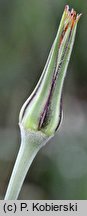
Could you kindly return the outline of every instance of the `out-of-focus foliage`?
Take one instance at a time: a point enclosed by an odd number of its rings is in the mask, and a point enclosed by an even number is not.
[[[38,0],[34,1],[28,0],[22,1],[24,0],[0,0],[0,197],[3,198],[18,150],[20,143],[20,138],[18,126],[18,117],[20,109],[25,100],[33,90],[43,69],[51,46],[57,31],[61,16],[66,3],[73,7],[78,12],[82,12],[83,14],[79,23],[78,26],[76,39],[70,63],[63,93],[64,120],[61,129],[52,140],[39,153],[33,163],[30,171],[27,176],[19,198],[22,199],[87,199],[87,131],[86,133],[87,124],[86,120],[87,116],[87,74],[86,70],[87,66],[86,42],[87,36],[87,2],[84,0],[68,1],[62,0],[61,1],[55,0]]]

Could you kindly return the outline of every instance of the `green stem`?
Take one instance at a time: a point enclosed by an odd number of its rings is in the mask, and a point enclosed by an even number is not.
[[[22,130],[22,142],[19,151],[16,161],[9,184],[7,190],[5,197],[5,200],[13,200],[17,199],[18,196],[20,191],[25,178],[31,164],[37,153],[40,149],[46,142],[47,139],[45,135],[39,132],[38,133],[27,131]]]

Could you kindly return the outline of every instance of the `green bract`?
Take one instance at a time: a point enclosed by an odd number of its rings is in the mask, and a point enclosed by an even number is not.
[[[61,103],[62,91],[64,80],[72,49],[75,37],[76,30],[77,26],[77,23],[80,17],[80,15],[76,15],[76,12],[72,9],[70,13],[69,8],[70,7],[66,6],[63,14],[57,34],[54,42],[51,49],[47,62],[40,79],[35,89],[31,95],[24,104],[20,112],[19,120],[19,124],[23,124],[22,125],[24,128],[29,129],[36,131],[41,131],[47,135],[49,136],[54,134],[60,124],[62,115],[62,108]]]

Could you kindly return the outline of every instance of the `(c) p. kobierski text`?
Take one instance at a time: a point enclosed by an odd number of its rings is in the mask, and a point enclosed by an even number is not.
[[[62,212],[64,211],[68,211],[72,212],[70,211],[74,212],[77,211],[77,203],[72,204],[71,202],[67,204],[62,205],[64,204],[53,204],[55,203],[48,204],[47,202],[43,204],[41,204],[38,202],[36,203],[32,203],[32,211],[55,211],[53,212],[58,211]]]

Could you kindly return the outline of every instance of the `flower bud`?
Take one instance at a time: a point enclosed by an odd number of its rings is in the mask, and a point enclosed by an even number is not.
[[[23,126],[25,129],[29,129],[33,131],[40,131],[48,136],[52,136],[55,132],[59,126],[61,121],[62,115],[62,104],[61,106],[62,91],[65,77],[72,50],[76,32],[77,26],[78,21],[81,15],[76,14],[76,13],[73,9],[70,11],[68,6],[66,6],[63,14],[57,34],[53,44],[46,64],[42,74],[38,83],[35,89],[28,99],[26,101],[22,107],[20,112],[19,119],[19,124]]]

